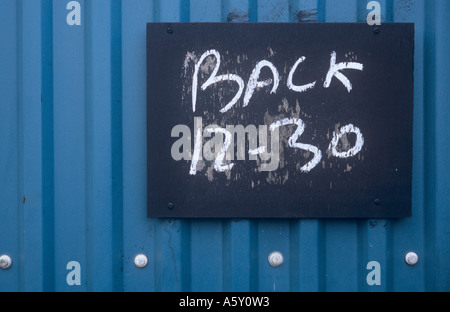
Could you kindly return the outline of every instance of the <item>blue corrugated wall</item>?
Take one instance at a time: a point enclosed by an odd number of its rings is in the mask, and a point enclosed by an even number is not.
[[[9,255],[14,262],[10,269],[0,271],[0,291],[450,291],[450,285],[450,132],[448,126],[450,119],[450,67],[448,61],[450,46],[450,0],[381,0],[382,22],[415,22],[413,189],[412,218],[393,220],[184,220],[148,219],[146,213],[146,22],[365,22],[367,1],[343,0],[81,0],[81,25],[69,26],[66,20],[68,0],[0,0],[0,255]],[[365,278],[371,271],[365,267],[370,260],[380,262],[380,285],[369,286]],[[69,286],[66,278],[72,271],[66,264],[76,260],[80,265],[80,285]],[[283,254],[285,261],[279,268],[271,267],[266,258],[275,249]],[[132,260],[139,252],[147,255],[150,263],[143,269],[136,268]],[[417,253],[420,261],[414,266],[407,265],[403,258],[409,250]]]

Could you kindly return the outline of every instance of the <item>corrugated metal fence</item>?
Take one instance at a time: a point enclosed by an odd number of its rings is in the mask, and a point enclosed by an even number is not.
[[[0,255],[9,255],[13,262],[11,268],[0,271],[0,291],[389,291],[450,291],[450,166],[448,162],[450,153],[450,102],[448,52],[450,48],[450,2],[445,0],[381,0],[382,22],[414,22],[415,26],[413,197],[412,218],[393,220],[184,220],[148,219],[146,213],[146,22],[366,22],[367,1],[345,0],[213,0],[80,0],[80,25],[68,25],[68,0],[0,0]],[[371,260],[380,263],[380,284],[369,285],[366,278],[373,268],[367,265]],[[275,249],[283,254],[285,262],[276,268],[269,265],[267,257]],[[133,261],[137,253],[147,254],[150,263],[143,269],[136,268]],[[77,268],[70,265],[71,260],[79,263],[80,285],[68,283],[68,278]],[[420,261],[414,266],[406,264],[404,258],[408,251],[417,252]]]

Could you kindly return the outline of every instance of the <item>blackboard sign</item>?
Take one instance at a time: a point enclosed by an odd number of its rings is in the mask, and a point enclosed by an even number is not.
[[[205,218],[380,218],[407,217],[411,214],[414,24],[385,24],[375,27],[357,23],[316,23],[312,24],[270,23],[253,24],[219,23],[148,23],[147,28],[147,83],[148,217]]]

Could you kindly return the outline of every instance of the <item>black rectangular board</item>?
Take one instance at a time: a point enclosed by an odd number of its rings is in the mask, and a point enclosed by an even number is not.
[[[411,216],[414,24],[400,23],[371,26],[360,23],[147,23],[147,113],[148,217],[191,218],[394,218]],[[263,159],[263,154],[250,156],[249,151],[257,152],[246,137],[244,153],[237,154],[240,133],[231,133],[240,126],[267,129],[267,145],[257,131],[257,145],[273,153],[270,159]],[[217,160],[224,146],[227,128],[235,140],[225,149],[234,159]],[[213,158],[206,159],[208,149],[215,153]],[[199,157],[194,166],[196,142]],[[278,144],[271,145],[272,136],[278,139]]]

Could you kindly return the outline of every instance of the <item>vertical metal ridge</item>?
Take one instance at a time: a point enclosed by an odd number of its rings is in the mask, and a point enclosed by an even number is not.
[[[356,291],[360,292],[366,289],[367,284],[364,283],[366,275],[366,268],[365,264],[372,260],[380,260],[378,259],[371,259],[368,251],[368,224],[371,220],[356,220],[355,222],[357,227],[356,232],[357,238],[356,236],[357,246],[356,255],[358,267],[357,268],[356,277],[357,283],[356,287]]]
[[[317,0],[317,14],[318,12],[317,21],[320,22],[325,22],[326,20],[326,0]]]
[[[161,0],[153,0],[153,5],[152,10],[153,18],[152,22],[160,22],[161,20]]]
[[[232,261],[231,251],[232,247],[231,236],[231,222],[233,221],[227,220],[222,220],[222,243],[221,241],[222,247],[222,291],[232,291],[232,265],[236,265]]]
[[[393,1],[395,0],[386,0],[386,7],[387,5],[386,11],[385,22],[390,23],[392,23],[394,19],[394,5]]]
[[[450,70],[447,64],[450,47],[450,20],[447,18],[450,11],[450,3],[447,1],[440,1],[436,3],[436,38],[439,38],[439,43],[436,47],[436,106],[436,123],[437,133],[436,144],[437,148],[436,153],[436,202],[435,223],[436,221],[435,252],[434,257],[436,257],[435,268],[442,268],[442,271],[436,271],[436,289],[440,291],[450,291],[450,231],[448,230],[450,223],[450,213],[447,205],[450,200],[450,186],[448,182],[450,175],[450,168],[448,161],[450,136],[447,128],[450,117],[450,112],[448,101],[450,94],[448,86],[448,82],[450,78]]]
[[[427,1],[424,10],[425,17],[424,50],[424,84],[423,88],[424,92],[424,149],[426,152],[424,156],[425,179],[424,188],[425,206],[424,204],[424,227],[425,243],[424,250],[427,255],[435,255],[435,234],[436,186],[436,129],[435,125],[436,115],[436,63],[435,59],[436,53],[436,9],[434,1]],[[426,281],[427,290],[432,291],[435,289],[436,277],[434,262],[435,257],[431,257],[426,263]]]
[[[317,285],[315,290],[322,292],[327,291],[328,284],[327,283],[328,270],[327,269],[327,263],[332,260],[332,255],[328,252],[327,243],[327,225],[329,225],[332,220],[316,220],[317,226],[316,224],[317,246],[317,259],[318,259],[316,268],[317,272]]]
[[[54,206],[54,143],[53,139],[54,135],[53,100],[53,9],[51,0],[43,0],[41,3],[41,27],[42,79],[41,101],[42,111],[42,183],[43,237],[43,253],[46,259],[43,269],[44,291],[54,291],[55,287],[55,229]]]
[[[230,1],[228,0],[221,0],[221,22],[227,22],[228,20],[228,15],[230,12]]]
[[[192,290],[191,281],[192,281],[191,274],[191,256],[192,258],[191,251],[191,221],[187,220],[180,220],[181,242],[181,248],[180,252],[181,256],[181,286],[180,284],[181,291],[189,292]]]
[[[152,260],[155,253],[152,234],[153,221],[146,218],[147,188],[147,167],[146,163],[147,155],[146,128],[146,41],[145,24],[154,21],[154,12],[156,8],[156,2],[122,0],[122,78],[123,82],[122,87],[122,141],[123,195],[123,248],[124,252],[123,273],[123,286],[125,291],[147,291],[151,290],[152,281],[148,280],[155,275],[152,271],[154,264]],[[141,271],[134,266],[133,259],[137,253],[146,253],[149,259],[149,265]]]
[[[249,238],[250,244],[250,266],[249,271],[250,283],[250,287],[249,291],[255,292],[259,290],[259,259],[260,255],[259,246],[259,237],[258,239],[259,224],[257,220],[250,220]]]
[[[356,291],[360,292],[367,289],[366,285],[368,284],[361,282],[365,280],[365,272],[366,267],[365,264],[372,260],[380,260],[376,259],[370,259],[371,257],[370,252],[368,247],[369,241],[370,230],[368,225],[371,220],[355,220],[356,226],[356,238],[357,242],[356,253],[356,257],[358,265],[356,272],[357,282],[356,287]]]
[[[358,22],[359,11],[360,7],[359,6],[361,2],[354,2],[354,0],[340,0],[338,5],[336,5],[336,1],[324,0],[318,0],[318,8],[321,12],[323,8],[324,19],[323,21],[330,22]],[[321,18],[319,17],[321,22]]]
[[[367,3],[364,1],[359,1],[355,0],[357,3],[357,16],[356,21],[359,23],[365,23],[366,21],[367,11],[366,7]]]
[[[0,253],[7,254],[13,259],[13,266],[8,270],[7,274],[0,274],[0,291],[18,291],[20,287],[19,273],[17,268],[14,263],[14,258],[18,266],[21,255],[19,249],[19,226],[17,223],[20,219],[18,213],[19,183],[17,175],[19,171],[18,167],[18,127],[17,129],[18,111],[17,107],[18,95],[18,64],[17,55],[18,41],[17,1],[2,1],[0,5],[0,39],[2,42],[2,48],[0,52],[3,61],[0,73],[0,92],[2,99],[2,105],[0,105],[0,142],[3,152],[0,156],[0,170],[2,177],[0,181],[0,194],[1,198],[0,205],[1,212],[0,225],[2,232],[8,235],[0,235]]]
[[[17,194],[18,224],[18,249],[20,256],[18,263],[19,281],[19,291],[25,291],[25,269],[26,259],[22,256],[26,254],[25,249],[24,234],[25,230],[24,226],[24,205],[23,201],[24,191],[24,147],[23,116],[24,112],[23,97],[24,92],[23,77],[23,13],[23,0],[18,0],[16,3],[16,32],[17,38],[16,42],[17,56],[16,60],[17,78],[17,118],[16,122],[17,144],[17,159],[18,163],[17,170]]]
[[[322,292],[326,291],[326,255],[327,257],[325,235],[326,231],[326,222],[322,220],[318,220],[317,223],[318,223],[317,228],[318,226],[317,233],[318,239],[317,243],[318,255],[318,265],[317,269],[318,273],[318,291]]]
[[[95,281],[94,266],[95,262],[94,255],[94,209],[97,208],[93,206],[94,197],[93,192],[94,178],[93,159],[94,155],[93,130],[93,108],[94,102],[93,97],[92,74],[93,63],[92,46],[92,2],[86,1],[82,8],[83,18],[82,25],[84,32],[84,78],[84,139],[85,149],[84,158],[85,173],[84,177],[85,181],[85,227],[86,261],[84,267],[86,274],[86,285],[88,291],[95,291]]]
[[[300,291],[300,263],[301,259],[300,258],[300,232],[299,234],[300,220],[289,220],[289,259],[288,263],[289,267],[289,291]]]
[[[20,81],[18,85],[22,89],[18,91],[21,95],[19,111],[21,115],[17,124],[20,129],[19,134],[22,141],[21,145],[22,149],[20,162],[22,175],[20,179],[22,184],[22,191],[19,195],[19,202],[21,206],[23,216],[22,220],[23,236],[23,264],[22,268],[25,279],[23,291],[41,291],[43,287],[42,271],[44,262],[42,250],[42,201],[41,197],[42,189],[42,142],[41,131],[42,127],[41,116],[41,35],[41,3],[21,1],[20,6],[21,30],[19,35],[20,45],[19,75]]]
[[[249,22],[258,22],[258,0],[248,0],[249,2]]]
[[[293,0],[289,0],[288,6],[289,14],[288,21],[290,22],[294,22],[298,21],[298,17],[296,21],[296,18],[299,11],[298,1]]]
[[[68,12],[66,2],[52,1],[53,8],[54,80],[54,118],[55,208],[55,224],[58,231],[55,237],[55,261],[56,277],[67,276],[67,264],[76,260],[81,266],[81,277],[83,282],[77,289],[82,290],[87,290],[86,277],[87,262],[86,247],[86,188],[86,155],[86,124],[85,65],[85,45],[84,30],[86,22],[84,16],[84,3],[81,7],[81,25],[68,25],[66,18]],[[58,278],[56,282],[56,290],[70,289],[72,285],[64,278]]]
[[[413,268],[405,264],[404,257],[407,251],[413,250],[420,254],[424,253],[424,246],[426,237],[424,227],[426,200],[424,193],[425,169],[425,152],[424,148],[425,134],[424,114],[426,98],[423,87],[426,83],[425,68],[425,37],[426,27],[424,9],[427,1],[418,0],[413,3],[404,1],[392,1],[392,23],[415,22],[414,77],[414,104],[413,139],[412,198],[412,217],[407,219],[399,219],[389,220],[386,248],[388,262],[385,269],[388,273],[386,285],[388,291],[424,291],[425,262],[421,262]],[[419,282],[409,282],[414,280]]]
[[[383,258],[379,260],[381,265],[384,269],[381,275],[381,283],[383,290],[388,292],[393,291],[393,284],[394,267],[392,259],[392,256],[394,252],[394,233],[393,229],[395,222],[391,220],[378,220],[384,223],[383,227],[385,230],[384,237],[381,239],[384,239],[384,251]],[[394,0],[386,0],[384,5],[387,7],[381,9],[384,14],[384,20],[381,16],[381,23],[394,23]],[[370,220],[368,223],[368,228],[370,225]],[[365,244],[369,244],[368,240]],[[368,259],[369,262],[372,259]],[[367,274],[367,270],[365,273]]]
[[[113,273],[112,271],[114,284],[113,291],[123,291],[123,199],[123,149],[122,132],[123,128],[122,119],[122,90],[123,86],[122,73],[122,0],[114,0],[111,6],[111,98],[111,135],[112,139],[111,143],[112,163],[111,173],[112,185],[112,236]]]
[[[382,278],[384,278],[385,287],[386,291],[391,292],[393,291],[394,271],[394,267],[392,259],[392,256],[394,252],[393,239],[393,230],[394,222],[389,220],[386,224],[386,232],[387,230],[386,236],[385,257],[386,261],[385,268],[385,274],[382,274]],[[383,279],[382,282],[383,284]]]
[[[190,0],[180,0],[180,22],[190,22]]]

